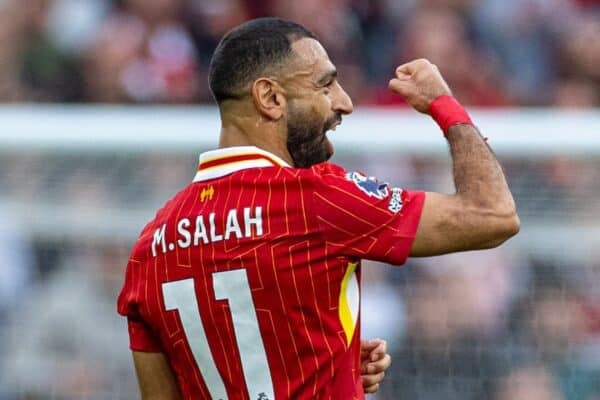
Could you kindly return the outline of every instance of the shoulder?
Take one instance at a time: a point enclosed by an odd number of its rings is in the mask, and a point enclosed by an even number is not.
[[[304,187],[309,188],[313,197],[321,195],[327,196],[330,194],[335,194],[341,190],[346,191],[353,191],[357,188],[351,179],[356,172],[349,172],[342,167],[333,163],[326,162],[318,164],[306,169],[300,169],[298,173]]]
[[[157,210],[154,217],[144,226],[134,246],[131,254],[131,258],[136,259],[142,259],[148,254],[146,254],[149,248],[149,244],[154,239],[154,235],[162,228],[164,224],[178,212],[187,199],[195,198],[198,191],[198,186],[193,183],[191,183],[176,194]]]
[[[353,194],[374,200],[381,200],[390,194],[390,187],[388,183],[379,180],[375,177],[356,170],[352,171],[348,171],[338,165],[331,163],[322,163],[312,167],[306,171],[306,175],[314,181],[314,189],[318,192],[322,191],[329,192],[338,192],[342,191],[348,194]]]
[[[298,169],[298,175],[304,180],[315,181],[316,183],[320,183],[324,180],[333,179],[344,179],[347,173],[345,169],[339,165],[328,162],[324,162],[315,165],[309,168],[303,169]]]
[[[321,186],[332,185],[331,180],[345,180],[346,171],[341,166],[331,163],[325,162],[306,168],[287,167],[281,168],[266,168],[259,179],[254,179],[253,184],[262,180],[267,181],[274,187],[278,184],[284,185],[289,190],[296,186],[306,188],[316,189]]]
[[[311,173],[317,176],[324,176],[339,177],[343,178],[346,174],[346,170],[342,167],[336,164],[328,162],[324,162],[313,166],[309,169]]]

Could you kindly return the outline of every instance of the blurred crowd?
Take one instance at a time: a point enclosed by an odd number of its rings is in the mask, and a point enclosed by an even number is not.
[[[467,253],[414,262],[398,271],[388,271],[388,278],[374,282],[373,292],[379,291],[381,286],[402,289],[394,295],[404,306],[402,317],[406,320],[397,324],[404,327],[401,340],[391,342],[394,363],[389,375],[392,384],[383,387],[380,399],[459,400],[595,400],[600,397],[600,352],[597,305],[588,288],[567,276],[584,269],[582,265],[569,265],[546,258],[520,259],[502,249],[480,253]],[[387,303],[363,296],[363,306],[370,304],[372,312]],[[394,313],[387,313],[386,321],[398,319]],[[364,269],[366,275],[373,274],[373,269]],[[370,319],[363,307],[363,318]]]
[[[340,81],[358,105],[395,105],[404,103],[387,91],[387,84],[396,66],[411,59],[425,57],[438,65],[459,99],[466,104],[481,106],[517,106],[595,107],[600,103],[600,0],[189,0],[1,0],[0,8],[0,102],[205,103],[211,102],[206,76],[210,56],[220,37],[231,28],[250,18],[262,16],[277,16],[300,22],[314,31],[328,50],[340,73]]]

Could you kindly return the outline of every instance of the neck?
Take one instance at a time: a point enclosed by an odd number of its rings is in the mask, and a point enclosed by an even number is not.
[[[221,110],[221,116],[222,124],[220,133],[219,148],[238,146],[255,146],[271,153],[279,157],[291,165],[294,165],[293,160],[287,149],[284,133],[278,123],[274,121],[267,120],[259,115],[252,113],[246,115],[242,112],[228,111]]]

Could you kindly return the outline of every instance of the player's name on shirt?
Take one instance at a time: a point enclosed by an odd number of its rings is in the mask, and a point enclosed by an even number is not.
[[[263,236],[262,206],[257,206],[253,209],[249,206],[242,209],[231,209],[224,215],[219,216],[213,211],[206,216],[201,214],[194,217],[187,217],[179,219],[176,224],[177,236],[169,243],[165,233],[170,231],[167,223],[162,224],[154,233],[151,247],[153,258],[161,252],[173,251],[178,247],[183,249],[202,244],[207,244],[224,240],[248,238]]]

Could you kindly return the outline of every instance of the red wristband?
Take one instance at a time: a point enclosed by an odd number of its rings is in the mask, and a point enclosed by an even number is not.
[[[430,105],[430,113],[432,117],[439,126],[445,135],[446,135],[450,127],[459,124],[465,124],[474,125],[467,112],[462,106],[454,97],[447,95],[442,95],[433,100]]]

